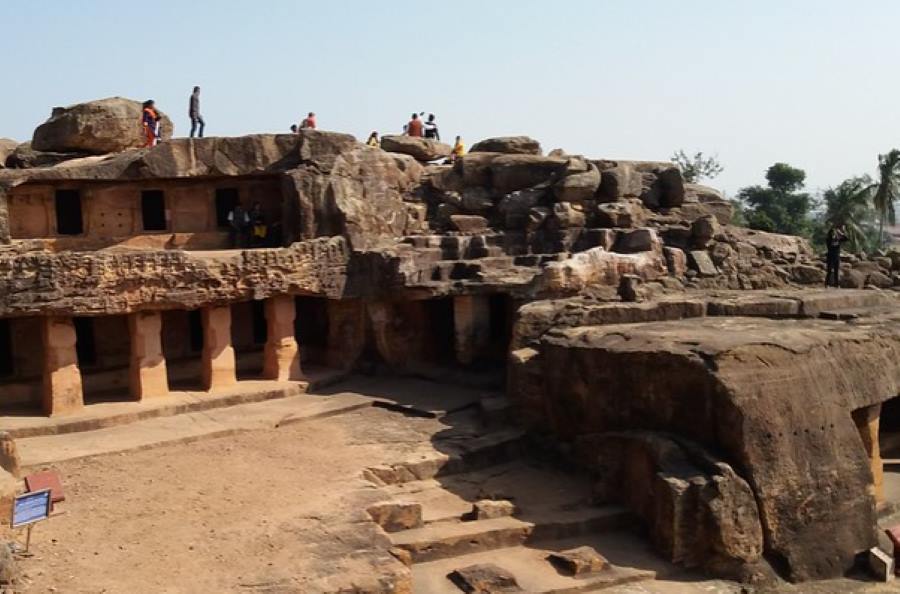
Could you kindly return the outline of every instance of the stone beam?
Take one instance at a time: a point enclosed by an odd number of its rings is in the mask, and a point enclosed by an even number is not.
[[[131,343],[130,372],[130,389],[132,397],[138,401],[153,397],[166,396],[169,392],[166,362],[163,352],[161,339],[162,317],[159,312],[145,311],[129,315],[129,327]]]
[[[454,297],[453,304],[456,358],[458,362],[465,365],[471,364],[490,340],[490,310],[489,297],[485,295],[466,295]]]
[[[231,328],[231,310],[229,305],[205,307],[201,310],[203,330],[202,373],[205,389],[212,391],[232,386],[237,383],[236,374],[235,353],[232,345]]]
[[[302,379],[299,348],[295,335],[294,323],[295,319],[295,302],[293,297],[289,295],[281,295],[265,300],[265,312],[267,327],[267,339],[264,350],[264,361],[263,376],[267,379],[282,381]]]
[[[43,411],[50,416],[69,414],[83,409],[82,377],[78,364],[76,349],[76,334],[72,319],[65,317],[44,317],[42,321],[42,333],[44,348],[43,387]]]

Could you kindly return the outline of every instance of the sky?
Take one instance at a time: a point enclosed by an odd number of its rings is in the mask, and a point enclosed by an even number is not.
[[[874,172],[878,154],[900,145],[900,74],[897,67],[900,3],[895,0],[755,0],[747,3],[730,0],[565,0],[459,0],[435,2],[351,0],[323,2],[292,0],[157,0],[147,3],[112,0],[0,2],[0,52],[5,66],[0,92],[0,136],[29,141],[34,128],[48,117],[52,107],[112,96],[154,100],[175,122],[177,135],[188,134],[187,99],[194,84],[202,87],[201,109],[210,136],[286,131],[309,111],[316,111],[320,128],[351,133],[364,140],[369,132],[398,133],[413,111],[435,112],[444,139],[460,134],[468,144],[490,136],[526,134],[538,139],[546,150],[557,148],[594,158],[662,160],[679,150],[717,155],[726,170],[710,184],[734,195],[740,187],[764,183],[764,171],[774,162],[786,162],[807,172],[807,187],[813,191],[836,184],[850,176]]]

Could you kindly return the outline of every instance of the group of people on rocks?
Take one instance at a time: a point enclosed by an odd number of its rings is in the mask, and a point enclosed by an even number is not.
[[[440,142],[440,134],[435,115],[431,112],[423,123],[424,112],[412,114],[410,121],[403,126],[403,134],[412,137],[422,137]],[[160,123],[161,117],[155,106],[155,101],[151,99],[143,102],[141,123],[145,140],[144,147],[152,147],[157,145],[161,137]],[[203,139],[205,126],[205,122],[200,112],[200,87],[195,85],[189,99],[188,115],[191,122],[190,138],[198,137]],[[309,112],[299,125],[295,124],[291,125],[290,129],[292,133],[299,133],[300,130],[317,128],[316,116],[315,112]],[[449,159],[452,162],[465,153],[465,148],[460,136],[456,137]],[[380,143],[377,131],[373,131],[366,142],[367,146],[378,147]]]

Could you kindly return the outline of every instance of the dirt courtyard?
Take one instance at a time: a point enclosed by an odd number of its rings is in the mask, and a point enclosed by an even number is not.
[[[379,497],[376,487],[361,477],[361,470],[371,465],[403,458],[444,427],[438,420],[407,417],[378,408],[369,408],[337,417],[306,422],[270,430],[52,464],[63,477],[68,500],[62,505],[66,513],[34,528],[32,546],[35,556],[23,563],[26,591],[137,593],[142,592],[313,592],[327,576],[353,571],[353,552],[373,548],[376,535],[364,529],[364,509]]]

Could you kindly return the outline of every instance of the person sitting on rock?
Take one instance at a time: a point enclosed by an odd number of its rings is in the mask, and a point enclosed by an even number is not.
[[[405,130],[406,135],[412,137],[423,137],[423,126],[422,122],[419,118],[419,115],[413,112],[410,122],[406,125]]]
[[[452,149],[449,160],[452,162],[464,155],[465,151],[464,145],[461,139],[461,136],[456,136],[455,143]]]
[[[826,236],[826,277],[825,282],[826,286],[839,287],[839,275],[841,244],[848,240],[843,225],[837,226],[833,224],[830,228]]]
[[[232,248],[241,248],[245,246],[245,241],[250,222],[249,214],[245,211],[239,201],[227,216],[229,227],[230,244]]]
[[[316,129],[316,118],[314,112],[309,112],[307,117],[302,120],[300,127],[300,129]]]
[[[145,101],[142,105],[142,125],[145,138],[145,142],[144,147],[153,147],[158,143],[159,135],[159,125],[160,117],[158,113],[155,109],[155,103],[152,99]]]
[[[299,132],[299,129],[297,124],[292,124],[290,127],[290,129],[291,133],[296,134]]]
[[[366,145],[370,147],[379,147],[379,140],[377,131],[373,131],[368,138]]]
[[[424,125],[424,134],[425,138],[432,139],[440,142],[440,137],[438,127],[436,123],[434,114],[429,114],[427,122]]]

